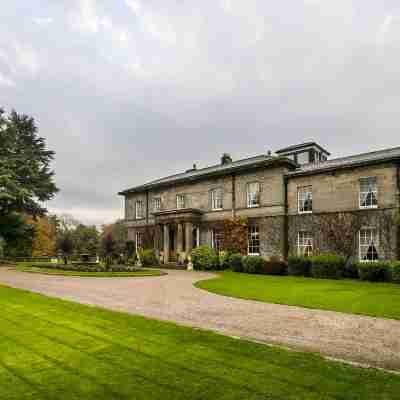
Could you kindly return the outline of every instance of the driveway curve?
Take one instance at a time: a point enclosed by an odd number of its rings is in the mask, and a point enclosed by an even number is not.
[[[0,268],[0,283],[9,286],[78,302],[163,320],[172,321],[189,326],[213,330],[225,334],[263,342],[284,345],[292,348],[317,352],[328,356],[390,369],[400,370],[400,321],[345,314],[331,311],[316,310],[231,298],[207,292],[192,285],[197,281],[214,277],[212,273],[178,271],[168,271],[168,275],[156,277],[114,278],[86,278],[42,275],[20,272],[10,268]]]

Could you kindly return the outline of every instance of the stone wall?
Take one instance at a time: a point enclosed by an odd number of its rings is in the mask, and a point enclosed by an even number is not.
[[[350,211],[359,209],[359,179],[365,177],[377,177],[378,193],[378,204],[379,208],[388,208],[397,206],[397,173],[395,165],[385,164],[387,165],[369,166],[361,167],[339,171],[328,172],[315,175],[290,178],[288,184],[288,211],[289,215],[297,214],[297,193],[299,187],[308,186],[312,186],[313,204],[313,212],[327,212]]]
[[[343,214],[351,215],[355,222],[351,234],[354,238],[352,256],[357,260],[359,256],[359,238],[358,233],[360,227],[372,228],[376,228],[378,232],[379,242],[378,254],[381,259],[394,259],[398,258],[398,228],[395,222],[397,214],[397,210],[393,208],[391,209],[363,210],[348,212],[344,212]],[[337,217],[339,213],[312,213],[314,214],[292,215],[288,216],[288,232],[289,254],[294,255],[298,254],[297,244],[299,231],[307,231],[313,234],[314,253],[329,252],[335,252],[335,244],[329,242],[323,229],[323,224],[322,219],[328,215],[333,218]]]

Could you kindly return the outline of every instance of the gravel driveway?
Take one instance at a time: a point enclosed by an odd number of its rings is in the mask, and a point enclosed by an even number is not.
[[[400,321],[351,315],[328,311],[306,309],[298,307],[271,304],[231,298],[209,293],[193,286],[194,282],[215,276],[209,273],[180,271],[168,271],[168,275],[159,277],[125,278],[88,278],[53,276],[19,272],[12,269],[0,268],[0,283],[11,286],[65,299],[159,319],[175,321],[181,324],[218,331],[230,335],[243,337],[268,343],[282,344],[289,347],[314,351],[328,356],[365,363],[386,368],[400,370]]]

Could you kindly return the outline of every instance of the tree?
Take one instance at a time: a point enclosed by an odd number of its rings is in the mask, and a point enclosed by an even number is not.
[[[93,255],[97,254],[99,243],[99,232],[95,226],[86,226],[83,224],[79,224],[75,229],[71,231],[72,235],[72,238],[74,245],[75,252],[79,254],[86,253]]]
[[[108,232],[102,239],[101,244],[101,248],[104,255],[108,257],[108,256],[112,256],[115,255],[115,241],[111,232]]]
[[[73,250],[73,241],[70,232],[66,232],[60,239],[60,240],[57,245],[58,249],[63,253],[64,259],[64,264],[67,264],[67,258],[72,254]]]
[[[50,219],[46,217],[39,217],[35,219],[30,218],[29,221],[34,227],[34,231],[32,247],[32,256],[36,257],[46,255],[50,256],[55,255],[56,251],[56,229],[54,225]]]
[[[26,256],[32,256],[32,245],[34,232],[34,228],[33,224],[29,223],[27,218],[17,213],[11,213],[0,218],[0,238],[2,238],[4,255],[9,257]]]
[[[41,205],[52,198],[58,190],[54,182],[54,173],[50,168],[50,164],[54,157],[54,152],[46,149],[45,139],[37,135],[38,130],[33,118],[12,111],[7,117],[3,109],[0,109],[0,219],[16,211],[30,215],[45,215],[46,209]]]

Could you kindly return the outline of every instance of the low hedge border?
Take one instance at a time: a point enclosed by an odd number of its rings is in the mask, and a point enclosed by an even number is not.
[[[121,265],[113,265],[107,268],[99,264],[94,265],[90,264],[48,264],[38,264],[34,263],[36,264],[32,264],[32,267],[46,269],[51,269],[63,271],[80,272],[136,272],[141,270],[133,266]],[[24,267],[29,269],[29,265],[25,265]]]

